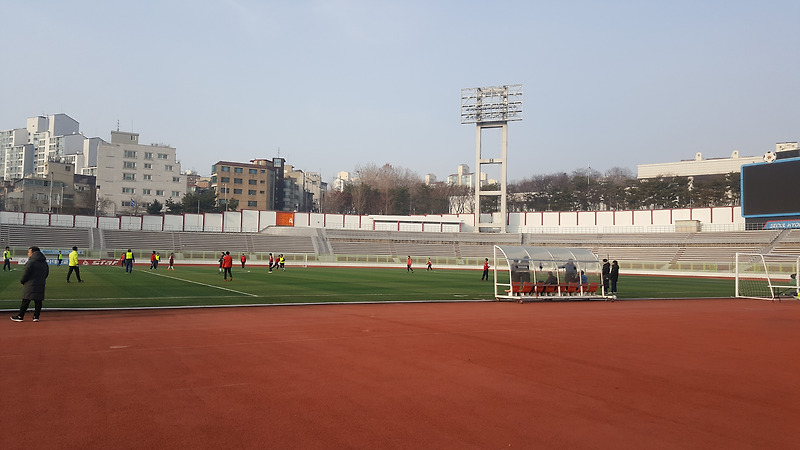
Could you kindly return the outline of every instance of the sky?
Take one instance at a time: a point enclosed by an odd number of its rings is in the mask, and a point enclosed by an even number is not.
[[[370,165],[389,164],[443,180],[463,163],[475,170],[476,126],[460,122],[461,88],[523,84],[523,120],[508,123],[508,173],[511,183],[536,175],[590,169],[602,172],[619,167],[636,172],[636,165],[693,159],[698,151],[705,157],[729,157],[734,149],[749,157],[775,149],[775,143],[800,141],[800,2],[796,0],[721,0],[539,1],[333,0],[77,1],[25,0],[4,5],[0,45],[0,129],[24,128],[28,117],[64,113],[79,121],[82,134],[109,140],[112,129],[140,133],[140,144],[160,143],[175,147],[183,168],[208,176],[215,162],[281,157],[301,171],[320,172],[326,182],[339,173]],[[499,132],[486,132],[483,139],[483,155],[499,152]]]

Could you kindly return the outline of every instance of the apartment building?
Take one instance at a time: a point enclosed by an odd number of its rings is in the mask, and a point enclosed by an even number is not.
[[[164,204],[169,200],[176,202],[181,201],[186,191],[185,175],[182,174],[180,162],[176,158],[176,149],[164,144],[154,144],[144,145],[139,143],[139,133],[111,131],[111,142],[102,141],[97,143],[97,165],[85,172],[94,173],[97,179],[97,188],[102,207],[100,213],[107,214],[141,214],[148,205],[155,201]]]
[[[230,206],[232,210],[252,209],[261,210],[273,210],[275,205],[277,180],[275,167],[272,160],[257,159],[247,163],[224,161],[219,161],[212,166],[211,187],[216,192],[219,205],[226,208]]]
[[[45,175],[31,174],[11,181],[6,184],[2,196],[5,210],[10,211],[65,213],[70,214],[91,214],[96,210],[95,195],[95,178],[91,176],[75,174],[75,166],[63,158],[52,158],[45,163]]]

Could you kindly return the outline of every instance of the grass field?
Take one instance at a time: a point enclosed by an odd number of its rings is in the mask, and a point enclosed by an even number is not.
[[[106,308],[213,305],[404,301],[435,301],[488,300],[493,298],[493,283],[480,281],[481,270],[446,270],[406,272],[405,267],[394,269],[345,268],[311,268],[289,267],[286,271],[269,274],[263,266],[254,266],[246,269],[234,268],[234,282],[225,282],[215,266],[184,266],[168,272],[165,266],[152,272],[145,265],[135,268],[133,274],[126,274],[122,268],[87,266],[80,268],[85,283],[78,283],[74,276],[71,283],[66,283],[67,266],[51,267],[44,308]],[[732,297],[734,291],[733,280],[666,277],[622,276],[619,282],[619,299],[649,298]],[[19,307],[21,266],[12,271],[0,274],[0,309],[14,310]]]

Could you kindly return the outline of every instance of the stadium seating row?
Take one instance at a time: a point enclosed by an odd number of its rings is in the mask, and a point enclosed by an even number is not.
[[[598,256],[623,261],[642,261],[672,264],[683,262],[732,262],[736,252],[800,254],[800,230],[765,230],[730,232],[592,234],[489,234],[331,230],[304,228],[269,228],[260,233],[204,233],[161,231],[133,231],[100,229],[44,227],[17,225],[0,225],[0,245],[22,248],[32,245],[48,248],[66,249],[74,245],[81,248],[105,251],[110,255],[115,251],[129,248],[146,252],[154,250],[170,252],[213,252],[225,250],[235,253],[272,253],[319,255],[376,255],[396,258],[410,255],[416,258],[493,258],[495,245],[562,246],[589,248]]]

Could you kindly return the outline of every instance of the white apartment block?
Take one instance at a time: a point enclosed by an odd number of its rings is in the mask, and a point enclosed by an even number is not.
[[[339,171],[337,175],[336,179],[334,179],[333,184],[333,190],[343,192],[345,187],[349,184],[355,181],[355,177],[350,174],[349,172],[345,171]]]
[[[176,158],[176,149],[162,144],[139,145],[139,133],[111,131],[111,142],[99,141],[96,151],[97,165],[87,171],[96,175],[98,194],[105,214],[141,213],[146,206],[156,200],[163,205],[170,199],[175,202],[181,201],[186,191],[186,181],[181,169],[180,163]]]
[[[23,128],[0,131],[0,174],[4,179],[9,180],[16,178],[22,178],[22,174],[26,171],[31,172],[33,165],[33,146],[28,143],[28,135],[27,130]]]
[[[46,175],[46,169],[47,161],[51,158],[60,158],[65,156],[82,152],[85,138],[79,131],[79,123],[64,113],[46,116],[39,116],[27,119],[28,143],[33,145],[33,170],[35,174],[42,176]]]

